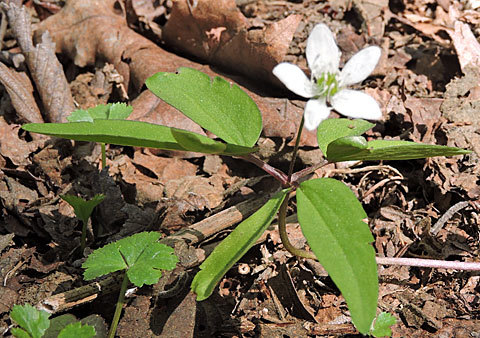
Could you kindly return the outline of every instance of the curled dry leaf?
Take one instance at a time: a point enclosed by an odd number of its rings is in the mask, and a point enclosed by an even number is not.
[[[9,124],[5,121],[3,117],[0,117],[0,153],[2,156],[10,159],[14,165],[20,166],[24,166],[30,164],[31,162],[29,158],[30,153],[36,150],[38,146],[38,142],[27,142],[19,138],[18,133],[20,127],[19,125]]]
[[[162,37],[166,44],[180,51],[200,58],[208,62],[245,75],[251,78],[258,79],[279,85],[278,81],[272,74],[272,68],[283,60],[301,18],[299,15],[291,15],[286,18],[268,26],[264,30],[251,29],[248,21],[237,7],[234,0],[198,0],[195,6],[190,5],[189,0],[182,0],[173,2],[171,15],[162,32]]]
[[[17,7],[14,3],[2,6],[7,9],[7,15],[9,23],[20,47],[26,59],[26,62],[40,95],[45,111],[46,119],[52,122],[66,122],[66,116],[75,109],[69,86],[64,74],[63,69],[55,54],[55,44],[51,39],[47,31],[39,37],[41,42],[34,47],[32,41],[30,18],[24,7]]]
[[[29,79],[25,73],[21,73],[9,68],[0,62],[0,82],[2,83],[10,97],[12,104],[16,111],[19,117],[23,122],[34,123],[42,123],[43,121],[40,111],[33,96],[33,88]]]
[[[89,65],[94,65],[97,59],[113,64],[123,78],[125,87],[134,90],[140,90],[148,77],[160,71],[167,72],[174,72],[180,67],[191,67],[202,71],[211,76],[218,76],[209,67],[198,64],[168,52],[162,49],[147,39],[133,31],[127,26],[123,11],[115,8],[115,0],[78,0],[67,2],[64,8],[58,13],[41,22],[35,34],[38,36],[48,29],[56,45],[56,51],[65,54],[75,61],[76,65],[82,67]],[[287,103],[282,99],[270,99],[262,97],[242,87],[253,99],[262,111],[264,128],[264,135],[268,137],[294,137],[303,109],[292,105],[285,109]],[[135,111],[129,118],[148,122],[159,123],[196,132],[203,132],[198,126],[193,124],[189,119],[167,104],[147,93],[143,93],[133,103]],[[312,133],[303,133],[302,144],[312,146],[316,145],[316,135]]]
[[[449,30],[447,31],[452,39],[459,61],[462,71],[465,75],[466,66],[471,63],[474,67],[480,67],[480,45],[471,30],[468,24],[458,21],[456,21],[454,25],[454,31]]]

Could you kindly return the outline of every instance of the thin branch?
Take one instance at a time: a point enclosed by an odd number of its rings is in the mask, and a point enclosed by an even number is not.
[[[407,258],[378,257],[376,257],[377,264],[382,265],[394,265],[411,266],[429,268],[445,269],[449,269],[467,271],[480,271],[480,262],[467,262],[453,261],[437,260],[429,259]]]
[[[470,203],[467,201],[463,201],[454,205],[446,211],[444,215],[433,225],[430,231],[430,234],[435,235],[439,232],[446,222],[457,212],[463,209],[469,205]]]
[[[298,182],[301,178],[306,176],[312,173],[318,169],[330,163],[328,160],[322,160],[322,161],[309,167],[297,172],[292,175],[291,180],[292,184],[294,182]]]

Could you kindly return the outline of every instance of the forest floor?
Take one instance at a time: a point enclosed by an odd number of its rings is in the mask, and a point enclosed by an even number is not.
[[[108,243],[145,230],[160,232],[164,238],[172,236],[181,263],[155,285],[140,288],[128,300],[117,331],[118,337],[249,337],[360,336],[352,325],[344,299],[319,263],[294,257],[283,248],[274,224],[257,243],[224,277],[210,298],[198,303],[188,287],[200,264],[231,228],[260,206],[257,199],[279,189],[279,184],[253,165],[236,158],[107,145],[107,169],[101,171],[100,144],[55,139],[27,133],[19,127],[26,122],[63,122],[71,110],[120,101],[133,105],[132,119],[166,125],[205,134],[203,129],[145,89],[144,80],[159,71],[173,72],[180,67],[191,67],[238,84],[250,94],[262,112],[264,128],[259,143],[259,156],[270,164],[287,171],[294,139],[306,101],[288,92],[270,72],[282,60],[293,63],[308,71],[305,56],[306,38],[317,23],[329,25],[342,52],[341,65],[366,45],[380,45],[383,54],[373,74],[357,87],[374,97],[382,108],[383,117],[366,137],[413,141],[472,149],[470,155],[419,160],[357,163],[354,167],[329,165],[315,171],[314,176],[338,178],[352,189],[366,210],[378,257],[415,257],[473,262],[479,257],[480,92],[480,8],[479,1],[374,0],[173,0],[70,0],[9,1],[24,6],[32,24],[6,15],[9,6],[2,7],[0,30],[0,80],[1,84],[0,115],[0,332],[6,333],[11,322],[8,314],[14,304],[31,303],[55,315],[68,313],[82,319],[89,315],[101,337],[112,317],[119,281],[109,279],[101,290],[86,290],[81,265],[86,254]],[[392,328],[394,337],[480,337],[480,274],[476,272],[379,265],[379,310],[393,314],[398,321]],[[107,197],[93,212],[86,252],[78,253],[81,228],[71,207],[59,197],[67,193],[89,198],[101,192]],[[315,133],[304,130],[296,166],[297,170],[321,160]],[[294,200],[290,209],[289,237],[298,248],[306,245],[294,213]],[[182,236],[182,229],[196,228],[202,220],[206,237],[193,243]],[[94,239],[91,231],[100,225],[103,232]],[[27,42],[33,31],[34,44]]]

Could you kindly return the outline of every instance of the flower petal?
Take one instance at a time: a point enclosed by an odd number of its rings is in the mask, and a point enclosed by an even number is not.
[[[346,116],[354,118],[360,118],[372,120],[377,120],[382,117],[382,113],[378,104],[371,96],[359,91],[344,89],[333,96],[330,100],[330,102],[335,110]]]
[[[304,116],[304,127],[311,131],[315,130],[322,121],[328,118],[331,109],[327,107],[325,99],[310,99],[307,103],[305,107]]]
[[[306,54],[308,65],[312,72],[315,78],[318,78],[325,73],[337,73],[338,71],[341,53],[336,43],[333,35],[329,28],[324,24],[317,24],[311,32],[307,41]]]
[[[315,94],[316,86],[313,84],[299,67],[293,64],[287,63],[281,63],[274,67],[272,72],[287,88],[296,94],[306,98],[310,98],[316,95]]]
[[[376,46],[371,46],[361,50],[357,53],[347,62],[345,66],[342,70],[340,74],[340,86],[346,86],[360,82],[367,78],[371,74],[375,68],[378,62],[381,55],[381,49]]]

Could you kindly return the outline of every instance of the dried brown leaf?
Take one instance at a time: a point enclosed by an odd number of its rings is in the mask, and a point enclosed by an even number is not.
[[[40,112],[33,95],[33,87],[29,79],[24,72],[17,72],[0,62],[0,82],[2,83],[10,97],[13,106],[22,122],[33,123],[42,123],[43,119]]]
[[[34,47],[32,41],[31,27],[29,15],[24,7],[18,7],[13,4],[8,5],[4,4],[9,22],[19,45],[26,58],[26,62],[40,95],[45,111],[45,116],[48,121],[53,122],[66,122],[66,117],[68,113],[72,112],[75,108],[69,86],[64,74],[63,69],[55,54],[55,45],[47,31],[40,36],[39,43]]]
[[[195,56],[212,64],[218,65],[253,78],[278,84],[278,80],[273,75],[271,71],[275,65],[283,60],[301,18],[299,15],[291,15],[261,30],[251,29],[247,20],[237,7],[234,0],[200,0],[193,6],[186,0],[173,2],[171,15],[162,32],[162,39],[170,46],[182,52]]]

